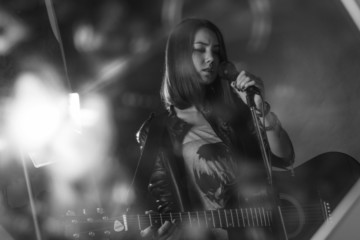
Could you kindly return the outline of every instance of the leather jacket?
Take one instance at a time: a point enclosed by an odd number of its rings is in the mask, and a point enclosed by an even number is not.
[[[161,117],[165,117],[164,131],[161,137],[161,142],[157,150],[155,163],[152,171],[148,188],[152,196],[156,198],[157,207],[159,212],[191,211],[197,209],[202,209],[201,201],[185,169],[185,164],[182,155],[182,143],[185,136],[192,126],[177,117],[174,108],[171,108],[169,112],[163,113],[157,116],[153,114],[144,122],[137,134],[137,138],[142,152],[148,138],[149,128],[154,119]],[[262,165],[261,153],[254,130],[249,109],[243,106],[237,113],[230,112],[232,117],[227,117],[223,114],[214,116],[211,112],[204,109],[201,111],[206,119],[210,124],[217,135],[232,151],[236,151],[252,159],[260,159]],[[280,158],[273,154],[271,157],[273,166],[283,168],[290,166],[294,160],[293,148],[292,151],[292,156],[287,159]]]

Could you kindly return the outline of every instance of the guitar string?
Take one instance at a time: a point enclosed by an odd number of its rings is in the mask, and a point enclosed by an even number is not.
[[[315,218],[306,218],[307,220],[305,224],[309,224],[322,222],[325,220],[322,218],[320,218],[318,214],[317,214]],[[79,232],[82,233],[94,231],[98,231],[105,230],[109,229],[109,227],[97,227],[99,228],[94,228],[90,230]],[[287,219],[287,221],[285,221],[286,226],[288,226],[292,223],[298,223],[298,221],[294,221],[293,219]],[[107,220],[97,220],[91,223],[104,222],[109,222],[113,223],[115,221]],[[127,222],[131,224],[132,223],[138,223],[138,221],[134,219],[129,218]],[[238,227],[242,228],[244,227],[242,224],[243,221],[242,220],[240,225],[240,221],[238,221],[238,226],[234,226],[230,225],[230,227]],[[205,226],[205,224],[194,224],[196,227],[196,225],[201,226]],[[212,224],[208,225],[206,224],[206,226],[212,228]],[[220,223],[218,226],[215,222],[216,226],[223,227]],[[244,226],[247,227],[252,227],[250,226]],[[258,224],[255,225],[259,226]],[[141,230],[144,229],[143,227]],[[318,213],[320,212],[319,210]]]
[[[204,220],[199,222],[195,220],[193,225],[190,221],[183,221],[180,223],[189,223],[194,226],[205,226],[212,229],[215,223],[215,228],[222,227],[226,226],[222,224],[218,221],[214,220],[215,221],[211,221],[211,224],[205,224]],[[310,217],[306,218],[306,222],[303,224],[308,224],[321,223],[325,221],[324,218],[320,217],[317,215],[314,217]],[[235,227],[240,228],[244,227],[244,223],[245,223],[245,227],[249,227],[248,223],[247,223],[246,219],[240,221],[236,221],[232,224],[228,224],[226,227]],[[285,226],[294,225],[300,222],[297,220],[285,218]],[[139,222],[135,220],[132,221],[127,221],[129,225],[138,225]],[[145,228],[151,225],[149,221],[142,221],[142,225],[146,225],[146,227]],[[100,228],[92,228],[95,230],[100,229],[98,230],[105,229],[109,229],[109,227],[104,227]],[[109,223],[114,224],[115,221],[113,221],[107,220],[109,221],[105,221],[105,223]],[[94,223],[92,224],[100,223],[104,223],[104,221],[96,221],[91,223]],[[261,224],[253,224],[253,226],[261,226]],[[151,224],[157,226],[160,224],[158,223],[156,224]]]
[[[171,218],[180,218],[179,213],[172,213],[170,216],[170,213],[164,213],[162,214],[159,213],[151,215],[151,219]],[[181,213],[180,213],[182,218],[187,219],[188,219],[188,217],[189,213],[191,218],[197,218],[197,214],[201,218],[205,218],[205,214],[202,212],[183,212]],[[133,219],[137,221],[139,218],[142,219],[149,219],[149,215],[126,215],[126,217],[128,221]],[[287,216],[292,214],[295,215],[299,215],[298,211],[294,210],[292,211],[286,210],[282,210],[282,213],[287,215]],[[304,211],[308,216],[311,212],[316,214],[321,213],[323,212],[319,209],[312,208],[314,209],[310,210]],[[116,216],[108,218],[108,220],[115,220],[122,219],[123,215],[119,216]],[[222,211],[220,211],[220,215],[223,217],[227,217],[229,218],[231,216],[224,216],[232,213],[230,211],[227,211],[226,215],[223,211]],[[254,217],[259,216],[263,217],[264,216],[261,212],[261,214],[257,213],[258,214],[253,214]],[[211,211],[206,213],[210,216],[206,216],[208,220],[208,218],[212,217]],[[213,211],[214,215],[218,216],[218,211]],[[235,211],[236,210],[231,211],[234,213]],[[268,214],[271,211],[267,211]]]
[[[307,216],[306,218],[307,222],[312,221],[324,221],[324,217],[322,215],[322,211],[320,210],[318,205],[312,205],[316,207],[305,207],[308,209],[314,209],[311,211],[305,211]],[[186,213],[180,213],[182,218],[183,214],[184,216],[181,222],[188,222],[200,220],[202,221],[205,220],[205,214],[202,212],[185,212]],[[140,221],[145,222],[143,221],[150,222],[149,215],[141,215],[137,216],[132,216],[127,216],[127,222],[132,223],[138,223],[140,218]],[[171,218],[170,213],[158,214],[151,215],[151,219],[155,221],[162,220],[170,220]],[[286,216],[284,216],[287,221],[293,221],[293,219],[287,219],[293,216],[298,216],[297,211],[290,211],[282,210],[282,213]],[[122,216],[118,217],[113,217],[106,220],[101,220],[98,222],[113,222],[122,218]],[[236,218],[237,225],[243,224],[248,218]],[[207,211],[210,216],[206,216],[206,220],[210,220],[211,222],[215,222],[220,218],[213,219],[211,216],[211,211]],[[220,211],[221,218],[229,218],[229,216],[226,216],[225,211]],[[261,218],[267,218],[262,214],[256,214],[251,217],[254,218],[257,216]],[[173,213],[173,219],[180,219],[179,214]],[[237,209],[231,209],[227,210],[226,209],[226,213],[230,213],[236,211]],[[283,207],[283,209],[291,209],[291,207]],[[217,209],[212,211],[217,213],[218,213]],[[188,220],[189,213],[190,215],[191,220]],[[197,216],[192,216],[192,214],[196,214]],[[198,218],[198,213],[200,217]]]
[[[314,214],[314,216],[306,218],[306,222],[309,223],[310,221],[315,222],[321,222],[325,221],[324,218],[317,215],[315,216]],[[84,223],[88,223],[92,224],[99,223],[109,223],[113,224],[117,219],[115,220],[101,220],[97,221],[89,222],[84,221]],[[248,219],[239,219],[239,221],[238,221],[234,219],[233,225],[231,220],[229,225],[228,223],[228,226],[237,225],[242,225],[244,221],[246,224],[247,220]],[[192,221],[187,220],[179,221],[182,223],[194,223],[195,226],[200,221],[200,223],[205,223],[204,219],[199,219],[199,221],[197,219]],[[285,222],[298,222],[298,218],[286,218],[285,216]],[[127,223],[132,224],[136,224],[140,223],[137,220],[133,219],[134,220],[127,220]],[[211,226],[214,222],[216,226],[217,224],[222,225],[217,219],[215,220],[210,220],[211,224],[207,224]],[[150,222],[147,218],[145,221],[140,221],[150,226]],[[153,219],[155,222],[156,223],[152,225],[159,225],[159,222],[156,222],[157,220]],[[169,219],[164,219],[164,222],[168,220],[171,220]],[[178,220],[180,219],[175,219]]]
[[[205,216],[204,212],[202,211],[196,211],[192,212],[188,212],[172,213],[171,214],[174,218],[179,216],[180,213],[184,218],[188,218],[188,215],[193,216],[193,215],[197,216],[198,214],[201,216]],[[154,213],[150,215],[152,219],[164,217],[170,217],[170,213]],[[138,215],[126,215],[127,220],[128,219],[135,218],[137,219],[138,217],[148,219],[149,215],[140,214]],[[239,213],[241,209],[233,209],[235,210],[226,210],[226,214],[223,210],[220,210],[221,217],[222,216],[224,216],[228,214],[234,213],[238,210]],[[306,211],[302,211],[305,212],[322,212],[322,210],[317,207],[308,207]],[[299,212],[299,211],[293,209],[287,210],[289,209],[282,209],[281,213],[293,213],[295,214]],[[213,214],[210,212],[212,212],[217,215],[218,215],[219,210],[214,210],[212,211],[207,211],[206,214],[211,216]],[[115,220],[119,218],[123,218],[123,214],[118,216],[111,217],[108,219],[112,219]],[[262,212],[261,214],[257,213],[256,215],[254,212],[253,216],[259,215],[263,216]],[[269,210],[264,210],[268,213],[272,211]],[[244,212],[247,209],[243,209]],[[250,210],[249,208],[248,211]]]
[[[104,231],[109,230],[109,227],[103,226],[104,227],[99,227],[85,230],[77,232],[80,233],[86,233],[94,231]],[[322,221],[318,221],[310,220],[308,219],[305,224],[309,224],[322,222],[324,220],[322,219],[317,219]],[[296,221],[286,221],[285,225],[288,226],[292,224],[290,223],[299,223]],[[244,228],[244,226],[243,225],[239,225],[238,228]],[[252,226],[246,225],[245,228],[252,227],[254,226]],[[209,228],[213,228],[212,225],[207,226]],[[220,227],[222,227],[224,226],[218,225],[216,226]],[[147,227],[140,229],[141,230],[145,229]],[[206,225],[199,225],[200,226],[204,226]],[[198,224],[196,224],[194,225],[198,225]],[[231,226],[229,227],[234,227],[232,226]],[[257,226],[259,226],[258,224]]]
[[[253,206],[255,207],[248,207],[229,209],[220,209],[208,210],[204,210],[207,212],[217,212],[220,210],[220,212],[222,212],[227,211],[225,212],[236,211],[236,210],[240,211],[241,209],[245,211],[246,209],[250,210],[251,209],[262,209],[270,211],[272,210],[269,208],[262,207],[258,206]],[[302,209],[307,208],[315,208],[320,209],[319,206],[319,204],[308,204],[310,205],[305,205],[301,206]],[[172,212],[172,214],[176,214],[181,213],[186,214],[191,213],[196,214],[197,212],[199,213],[203,213],[205,211],[188,211],[186,212]],[[281,206],[281,209],[297,209],[296,207],[290,206]],[[161,213],[153,212],[155,213],[150,213],[155,215],[157,214],[161,214]],[[97,213],[96,213],[91,214],[94,215],[101,215]],[[137,216],[137,214],[132,214],[132,217],[133,216]],[[128,214],[121,214],[123,215],[118,215],[121,216],[126,215]],[[164,214],[170,214],[170,212],[168,213],[162,213]],[[138,214],[141,215],[145,215],[143,214]],[[127,215],[129,216],[131,216],[131,215]],[[89,215],[91,215],[90,213]]]
[[[104,227],[99,227],[76,232],[80,234],[85,233],[103,231],[109,230],[109,227],[103,226]],[[321,221],[307,221],[305,224],[319,223]],[[284,224],[287,226],[291,225],[288,223],[291,223],[295,221],[288,221]],[[244,228],[244,227],[245,226],[241,225],[236,228]],[[246,225],[245,228],[253,227],[253,226]],[[207,226],[209,228],[213,228],[212,225]],[[219,227],[223,227],[224,226],[216,225]],[[145,229],[147,227],[140,229],[141,230]],[[198,225],[200,226],[204,226],[206,225]],[[233,227],[235,226],[231,226],[229,227]],[[298,223],[298,222],[294,222],[296,223]],[[324,219],[319,219],[322,220]],[[194,224],[197,225],[199,224]],[[258,224],[257,226],[259,226]]]
[[[90,222],[84,221],[76,224],[82,225],[80,224],[84,223],[94,224],[101,223],[114,223],[114,222],[119,219],[114,219],[116,220],[95,220]],[[316,217],[308,217],[306,218],[307,222],[313,220],[319,220],[324,221],[324,218],[321,217],[317,215],[313,215]],[[128,223],[138,223],[138,221],[134,219],[132,220],[127,220]],[[293,218],[286,218],[287,221],[285,222],[292,221],[297,221]],[[185,221],[182,222],[189,222],[188,219]],[[197,219],[196,221],[191,221],[197,223],[198,223]],[[245,221],[248,219],[242,219]],[[240,218],[239,221],[241,221],[242,222]],[[151,221],[147,221],[145,222],[149,222]],[[217,222],[219,221],[214,221]],[[148,218],[147,220],[149,220]],[[199,219],[201,220],[203,219]],[[203,221],[199,221],[201,222]],[[235,222],[237,222],[236,220]]]

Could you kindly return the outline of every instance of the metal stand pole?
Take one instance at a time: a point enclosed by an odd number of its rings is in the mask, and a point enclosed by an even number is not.
[[[263,161],[267,176],[268,183],[271,190],[271,195],[273,199],[273,201],[276,206],[276,210],[278,214],[279,221],[281,224],[281,229],[282,235],[284,240],[288,240],[288,239],[283,218],[280,207],[278,203],[278,199],[275,195],[275,189],[273,185],[272,176],[270,148],[268,140],[266,134],[266,132],[261,130],[261,129],[258,117],[256,113],[256,106],[254,100],[254,93],[248,93],[246,97],[247,98],[247,102],[251,112],[253,122],[256,129],[256,132],[261,151]]]

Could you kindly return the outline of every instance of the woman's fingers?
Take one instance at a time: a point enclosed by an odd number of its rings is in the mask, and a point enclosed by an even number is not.
[[[157,229],[154,227],[150,226],[140,232],[140,236],[145,239],[149,239],[164,240],[170,239],[173,240],[180,239],[181,232],[177,225],[176,226],[175,222],[166,221]]]
[[[156,229],[155,229],[151,226],[148,227],[140,232],[140,236],[143,238],[148,239],[152,239],[155,233]]]
[[[158,232],[159,240],[175,240],[180,239],[181,234],[180,229],[175,223],[176,222],[169,223],[171,222],[167,221],[159,228]]]
[[[252,86],[256,87],[260,92],[260,95],[256,94],[255,95],[255,103],[257,107],[261,106],[262,100],[264,96],[264,84],[262,80],[254,75],[250,73],[245,71],[241,71],[236,80],[231,83],[231,86],[236,94],[241,98],[243,102],[247,104],[247,94],[246,89]]]
[[[172,225],[169,221],[165,221],[163,225],[160,227],[159,228],[157,232],[158,234],[158,236],[162,236],[164,235],[171,229]]]
[[[253,80],[249,80],[249,81],[245,83],[243,88],[246,90],[248,87],[253,86],[257,86],[258,87],[255,81]]]
[[[257,87],[262,93],[264,89],[264,85],[262,80],[254,75],[248,72],[244,71],[242,71],[238,76],[235,82],[235,86],[238,91],[245,91],[248,87],[253,86]]]

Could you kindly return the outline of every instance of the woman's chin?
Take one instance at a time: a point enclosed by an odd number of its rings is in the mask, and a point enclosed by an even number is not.
[[[201,80],[202,78],[202,84],[206,85],[210,84],[214,82],[216,78],[208,76],[202,76]]]

